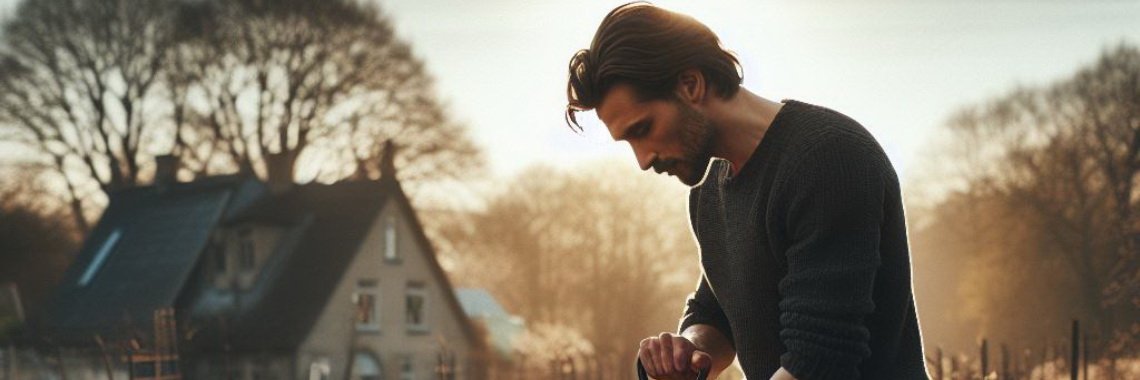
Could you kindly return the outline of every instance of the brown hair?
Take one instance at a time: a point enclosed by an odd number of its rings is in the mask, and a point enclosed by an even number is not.
[[[616,7],[604,18],[596,33],[589,49],[580,50],[573,55],[569,64],[569,79],[567,87],[568,103],[565,116],[567,124],[574,130],[581,132],[582,128],[577,122],[574,113],[596,108],[608,90],[618,83],[630,84],[641,101],[672,98],[680,74],[687,69],[697,68],[720,97],[727,98],[736,94],[742,80],[742,71],[738,60],[733,53],[721,46],[719,39],[709,28],[692,17],[663,9],[646,2],[633,2]]]

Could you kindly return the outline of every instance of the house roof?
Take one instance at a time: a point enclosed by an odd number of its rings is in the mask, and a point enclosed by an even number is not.
[[[459,300],[468,316],[481,321],[487,332],[490,344],[503,359],[509,359],[514,349],[514,341],[525,329],[523,320],[519,317],[510,315],[487,290],[476,288],[461,288],[456,291]]]
[[[153,312],[158,308],[175,306],[176,300],[188,280],[213,229],[225,218],[238,210],[265,191],[264,186],[254,180],[239,176],[212,177],[191,183],[174,183],[132,188],[109,194],[109,204],[99,222],[88,236],[76,258],[64,277],[38,326],[43,335],[56,343],[90,344],[96,333],[105,337],[131,330],[150,331]]]
[[[478,318],[499,317],[507,318],[511,317],[487,290],[479,288],[461,288],[456,290],[457,297],[467,315],[474,318]]]
[[[227,341],[234,350],[289,350],[298,346],[306,338],[361,247],[372,224],[385,205],[394,205],[402,209],[418,242],[425,248],[430,269],[444,289],[446,302],[460,321],[465,334],[472,344],[479,345],[480,341],[456,300],[449,281],[436,260],[435,253],[398,182],[394,180],[379,180],[300,185],[261,200],[246,211],[230,219],[229,224],[272,224],[288,228],[287,237],[263,268],[256,283],[236,301],[229,299],[229,310],[212,305],[212,297],[198,296],[191,307],[192,320],[201,328],[191,345],[206,350],[220,348]],[[221,322],[227,312],[229,322]]]

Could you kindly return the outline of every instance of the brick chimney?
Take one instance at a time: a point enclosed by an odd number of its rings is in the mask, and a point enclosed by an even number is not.
[[[267,183],[271,191],[278,192],[284,191],[290,189],[293,185],[293,174],[295,162],[293,155],[290,151],[285,153],[266,153],[263,157],[267,171]]]
[[[159,155],[154,158],[156,170],[155,168],[154,183],[157,185],[165,185],[177,182],[177,175],[179,167],[179,160],[177,156],[169,154]]]
[[[394,160],[397,148],[391,140],[385,140],[380,165],[381,178],[388,178],[395,179],[396,173],[397,171],[394,162]]]

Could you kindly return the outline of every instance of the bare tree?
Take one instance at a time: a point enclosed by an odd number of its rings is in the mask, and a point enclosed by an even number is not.
[[[83,209],[84,188],[93,183],[105,192],[138,184],[145,156],[142,150],[154,128],[159,98],[156,82],[171,43],[168,25],[172,14],[170,1],[128,0],[91,1],[75,0],[47,0],[21,3],[12,21],[5,25],[5,48],[0,54],[0,120],[22,132],[13,137],[36,149],[53,165],[66,182],[77,224],[86,230]]]
[[[1135,185],[1140,166],[1140,50],[1127,44],[1106,51],[1099,60],[1070,78],[1047,87],[1018,89],[1001,98],[960,110],[947,126],[970,153],[962,156],[968,187],[942,206],[947,210],[984,204],[983,219],[997,220],[987,230],[960,235],[964,239],[983,239],[987,244],[972,248],[983,268],[973,274],[986,275],[972,285],[984,287],[976,292],[988,319],[1010,318],[1009,314],[994,312],[1010,299],[1009,289],[1066,297],[1051,306],[1061,323],[1071,314],[1090,321],[1102,336],[1135,328],[1125,325],[1140,318],[1140,267],[1137,263],[1137,238],[1140,234],[1136,210],[1140,196]],[[1043,283],[1030,281],[1027,268],[1038,268],[1034,275],[1052,282],[1057,293],[1040,287]],[[1021,321],[1034,318],[1026,314]]]
[[[277,182],[294,182],[300,168],[307,180],[376,179],[386,140],[394,142],[400,175],[413,193],[422,184],[436,180],[469,178],[484,169],[482,156],[461,125],[450,120],[434,93],[431,79],[406,43],[396,37],[390,22],[377,7],[350,0],[314,1],[290,0],[189,1],[169,0],[47,0],[22,2],[14,19],[6,23],[0,55],[0,138],[20,143],[40,154],[35,159],[52,165],[64,183],[77,227],[87,230],[87,216],[101,208],[105,193],[147,182],[151,155],[172,153],[180,157],[181,172],[197,175],[242,172]]]
[[[308,154],[320,179],[377,178],[385,140],[393,140],[400,149],[397,158],[403,179],[413,181],[457,176],[482,167],[481,156],[460,125],[450,122],[434,95],[430,78],[407,44],[396,38],[390,23],[377,8],[350,1],[244,1],[208,1],[197,7],[188,7],[183,18],[186,44],[180,48],[168,79],[179,95],[174,105],[178,128],[175,150],[183,152],[196,172],[209,172],[212,160],[221,159],[243,171],[256,172],[270,180],[294,181],[298,161]]]
[[[693,290],[699,268],[694,242],[687,223],[685,188],[664,178],[654,178],[619,164],[604,162],[581,166],[575,174],[547,167],[530,168],[509,182],[505,190],[491,198],[486,208],[442,233],[452,242],[452,249],[466,256],[452,274],[464,285],[489,288],[513,312],[525,318],[528,324],[560,325],[574,330],[589,342],[608,379],[627,376],[639,342],[643,337],[675,329],[686,294]]]

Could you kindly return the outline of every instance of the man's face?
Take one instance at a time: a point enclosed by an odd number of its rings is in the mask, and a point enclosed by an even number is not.
[[[596,110],[598,116],[606,125],[615,141],[627,141],[633,150],[642,170],[653,169],[659,173],[664,172],[677,177],[684,185],[693,186],[700,182],[710,160],[713,137],[713,128],[705,117],[696,110],[680,101],[668,100],[639,101],[633,88],[625,84],[619,84],[609,90]]]

